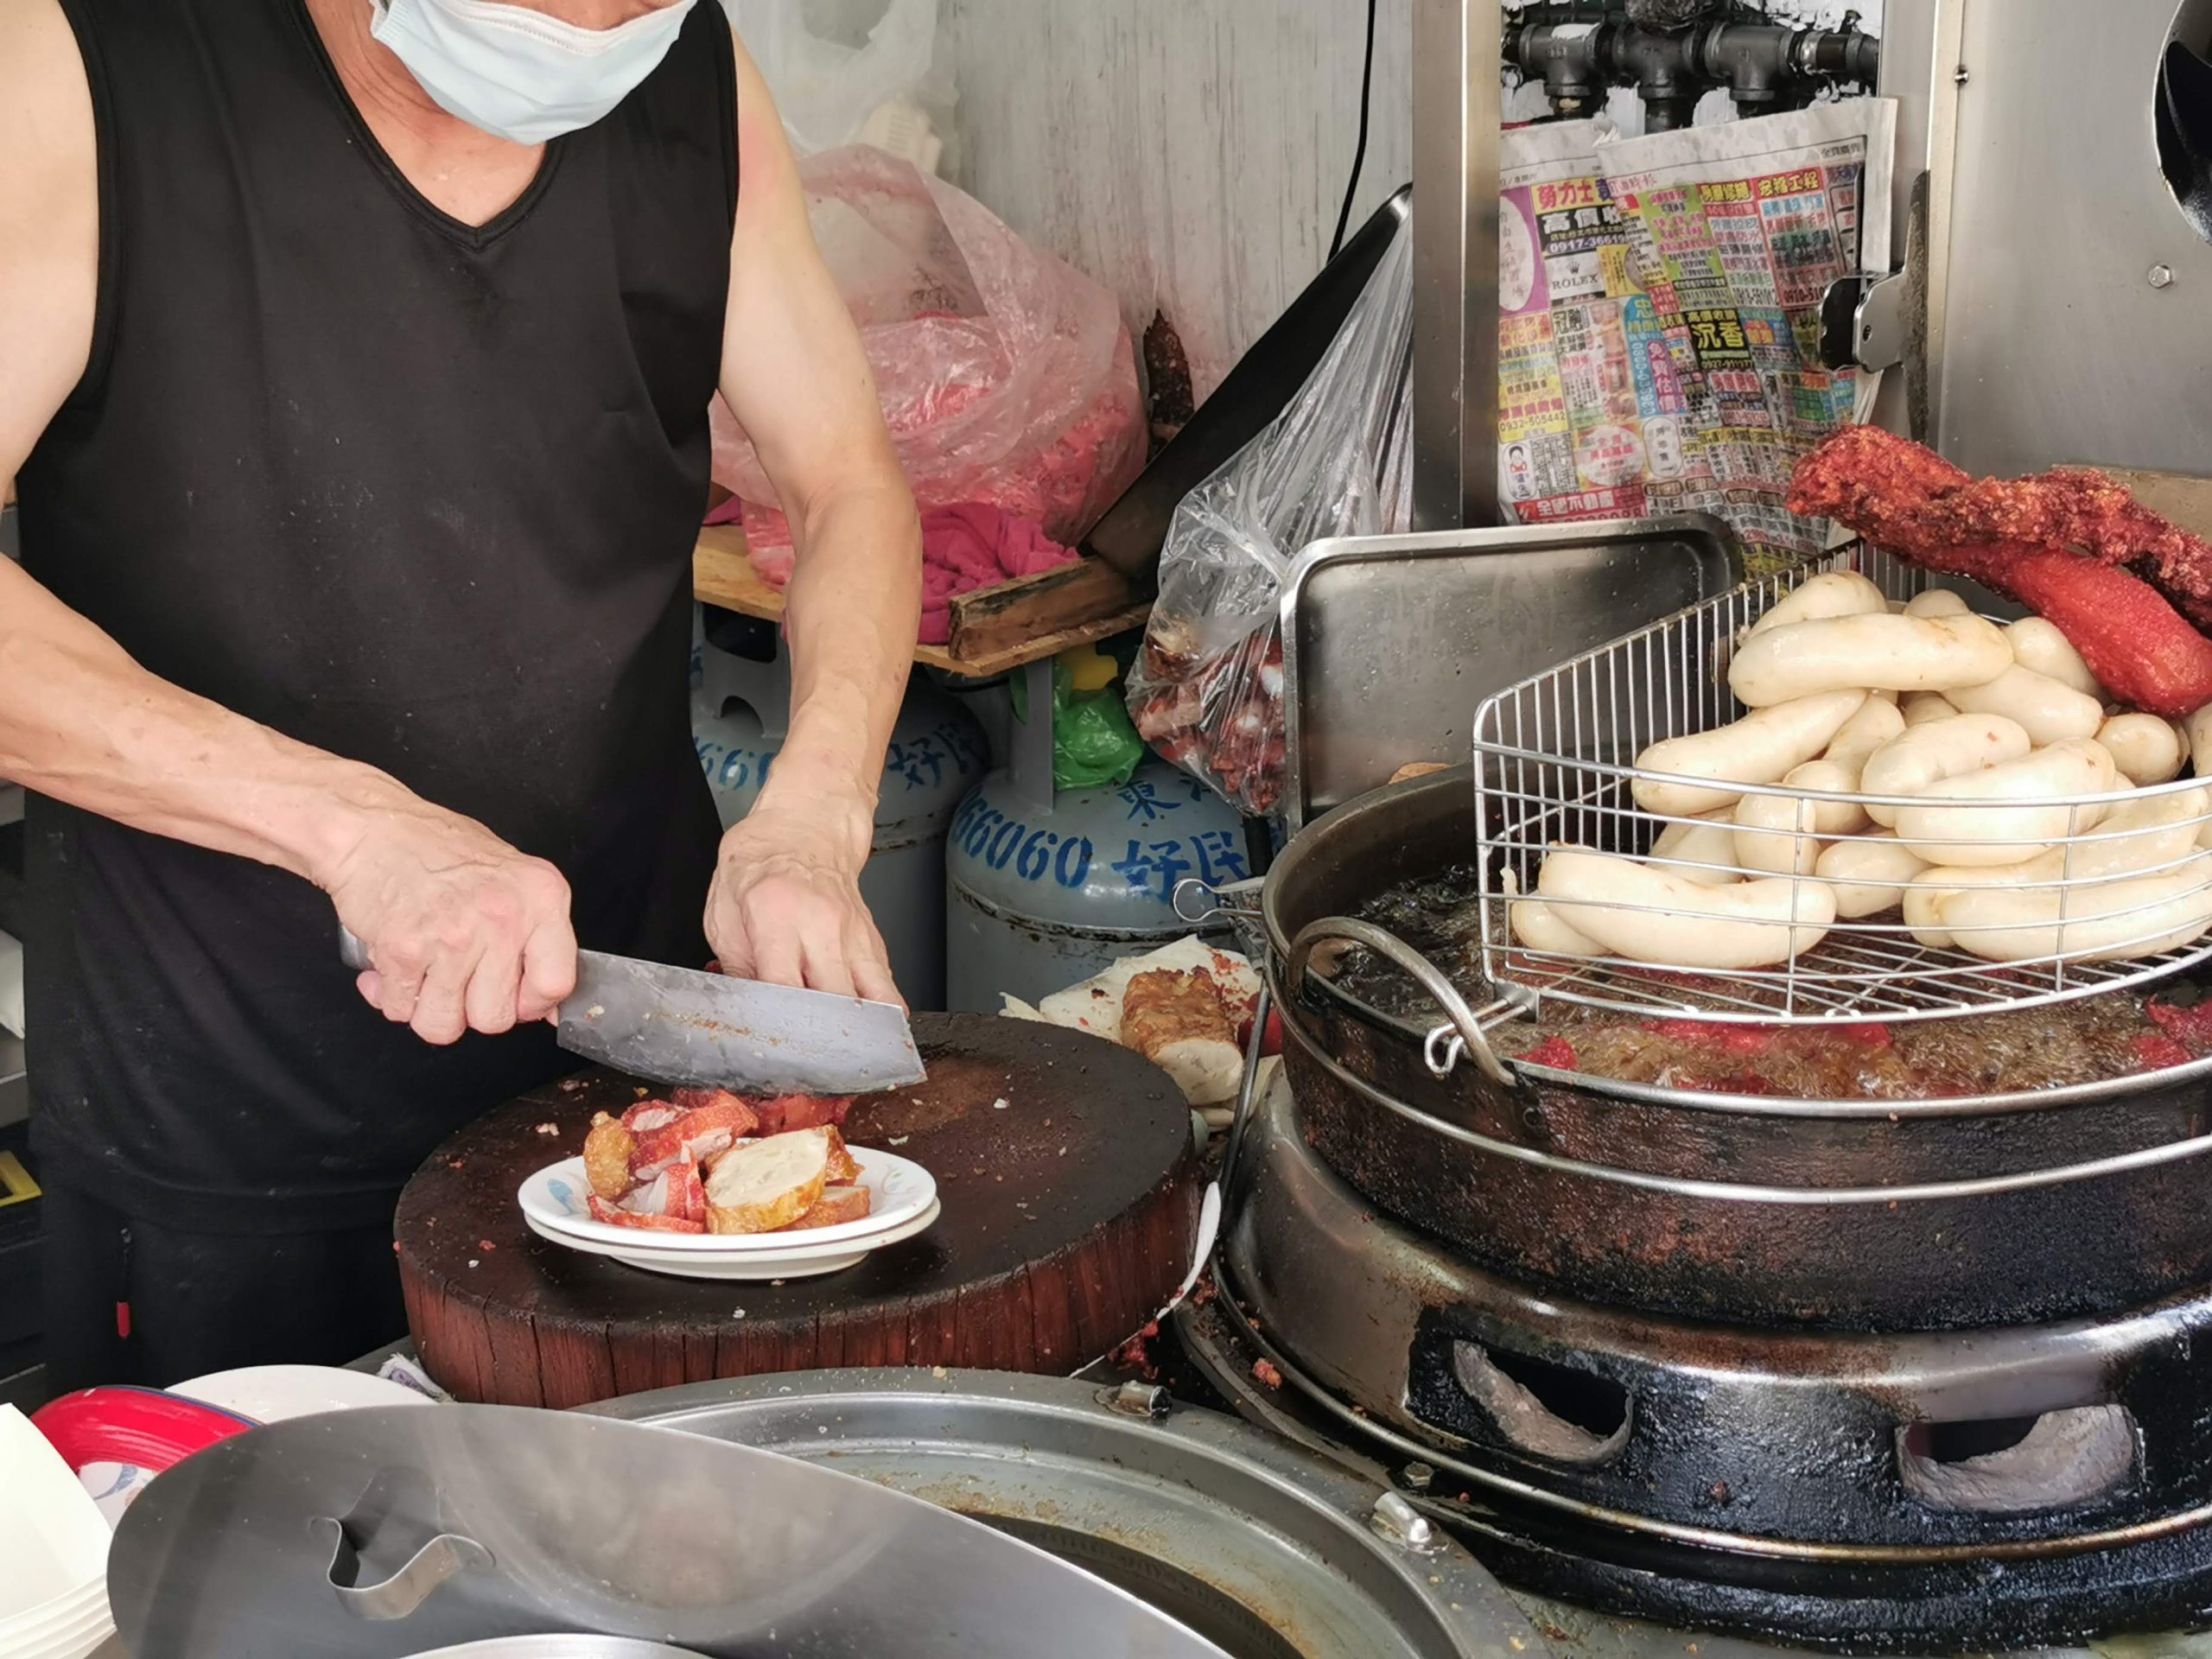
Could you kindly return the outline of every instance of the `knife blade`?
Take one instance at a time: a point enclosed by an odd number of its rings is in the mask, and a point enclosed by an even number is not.
[[[575,990],[558,1010],[556,1040],[567,1051],[631,1075],[671,1085],[720,1087],[747,1094],[855,1095],[918,1083],[926,1076],[906,1013],[898,1006],[580,950]],[[341,960],[357,971],[369,965],[359,938],[341,929]]]

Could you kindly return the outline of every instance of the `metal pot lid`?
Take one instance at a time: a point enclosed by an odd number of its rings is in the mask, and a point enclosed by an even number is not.
[[[405,1659],[468,1643],[555,1630],[666,1643],[708,1659],[747,1659],[770,1651],[811,1659],[861,1659],[893,1652],[919,1659],[1030,1659],[1043,1629],[1065,1659],[1229,1659],[1220,1651],[1133,1596],[1015,1540],[907,1496],[772,1452],[596,1417],[514,1408],[369,1408],[275,1423],[209,1448],[165,1472],[134,1504],[118,1529],[110,1557],[109,1591],[118,1628],[135,1659],[223,1659],[280,1652],[290,1659]]]
[[[586,1635],[558,1634],[495,1638],[411,1656],[411,1659],[702,1659],[694,1651],[653,1642]]]
[[[1143,1596],[1240,1659],[1312,1659],[1347,1653],[1370,1659],[1543,1659],[1550,1649],[1500,1585],[1458,1544],[1432,1529],[1400,1496],[1274,1436],[1137,1383],[1120,1391],[1080,1382],[996,1372],[870,1369],[802,1372],[684,1385],[583,1408],[814,1459],[972,1516],[1071,1559]]]

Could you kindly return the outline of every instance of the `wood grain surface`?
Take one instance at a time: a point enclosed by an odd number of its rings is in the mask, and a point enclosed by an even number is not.
[[[597,1069],[508,1104],[451,1139],[414,1177],[399,1203],[395,1236],[413,1336],[430,1374],[462,1400],[561,1408],[680,1382],[823,1365],[963,1365],[1066,1375],[1103,1355],[1140,1328],[1173,1295],[1190,1265],[1202,1190],[1185,1105],[1166,1075],[1131,1052],[1084,1033],[980,1014],[918,1014],[914,1027],[931,1074],[925,1084],[858,1102],[845,1130],[855,1144],[891,1148],[931,1171],[944,1210],[930,1230],[837,1274],[777,1284],[685,1280],[647,1272],[543,1241],[527,1229],[514,1194],[527,1173],[578,1151],[593,1112],[623,1108],[640,1095],[635,1081]]]

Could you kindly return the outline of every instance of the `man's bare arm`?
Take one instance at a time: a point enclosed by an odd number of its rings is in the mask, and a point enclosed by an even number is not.
[[[493,1031],[543,1015],[572,985],[574,964],[565,882],[550,865],[521,856],[480,826],[425,803],[385,773],[295,741],[146,672],[111,639],[10,562],[0,558],[0,777],[132,827],[283,868],[324,887],[379,965],[363,989],[388,1014],[435,1040],[452,1041],[469,1025]],[[12,476],[85,372],[97,301],[99,228],[93,117],[80,55],[56,0],[0,0],[0,477]]]
[[[860,338],[814,244],[795,164],[765,85],[741,45],[737,48],[741,185],[721,387],[753,442],[791,524],[797,555],[785,619],[794,681],[791,728],[768,785],[747,819],[727,836],[708,932],[725,963],[761,977],[880,997],[894,995],[880,944],[852,885],[868,850],[884,753],[912,662],[921,598],[919,532],[913,505],[891,445]]]

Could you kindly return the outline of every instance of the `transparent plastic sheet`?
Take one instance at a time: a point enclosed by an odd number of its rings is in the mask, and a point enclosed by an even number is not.
[[[1316,370],[1278,419],[1178,505],[1160,558],[1158,596],[1127,691],[1136,729],[1160,753],[1252,816],[1269,816],[1280,807],[1284,769],[1281,649],[1277,619],[1280,592],[1301,551],[1319,538],[1404,531],[1410,518],[1411,238],[1402,230]]]
[[[922,508],[982,502],[1039,523],[1052,540],[1071,545],[1142,468],[1147,437],[1131,341],[1113,294],[1063,262],[1029,245],[973,199],[884,152],[855,145],[799,162],[816,238],[861,333],[887,421],[910,486]],[[744,503],[742,519],[755,563],[767,580],[779,584],[791,572],[790,533],[768,480],[736,420],[718,397],[713,406],[714,477]]]
[[[840,4],[822,0],[724,0],[725,8],[771,92],[793,146],[803,156],[856,143],[870,115],[893,99],[912,98],[927,102],[938,78],[932,73],[938,0],[847,0]]]

